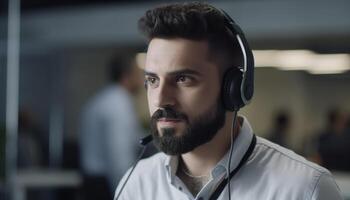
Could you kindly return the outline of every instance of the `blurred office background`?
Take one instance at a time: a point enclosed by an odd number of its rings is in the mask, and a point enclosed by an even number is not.
[[[0,164],[0,199],[5,199],[5,190],[16,194],[10,199],[82,199],[82,189],[83,179],[79,164],[79,122],[83,105],[107,83],[107,64],[114,55],[126,55],[135,57],[141,67],[147,41],[137,31],[137,21],[147,9],[157,4],[172,1],[130,0],[80,0],[76,1],[60,0],[29,0],[21,2],[20,17],[17,21],[10,17],[12,12],[16,13],[16,5],[9,11],[9,3],[14,1],[1,0],[0,5]],[[350,199],[350,156],[349,133],[350,99],[350,2],[345,0],[276,1],[272,0],[258,1],[250,0],[212,1],[215,6],[223,8],[238,22],[244,31],[253,49],[256,60],[255,95],[252,103],[240,112],[250,120],[256,134],[270,139],[290,148],[306,157],[327,167],[333,172],[344,196]],[[8,27],[15,26],[18,21],[19,47],[18,100],[9,98],[13,105],[6,100],[9,94],[7,81],[17,76],[8,77],[8,66],[13,67],[16,63],[8,65],[9,58],[7,48],[9,43]],[[148,129],[148,110],[144,90],[135,97],[137,115],[145,131]],[[6,135],[16,139],[14,145],[18,163],[11,169],[6,161],[15,163],[5,156]],[[17,107],[18,116],[5,111],[12,111],[7,106]],[[5,128],[9,121],[18,126]]]

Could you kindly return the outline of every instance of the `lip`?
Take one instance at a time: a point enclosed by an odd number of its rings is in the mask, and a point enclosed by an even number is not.
[[[161,118],[157,120],[159,121],[157,122],[170,123],[177,123],[183,121],[179,119],[167,118]]]

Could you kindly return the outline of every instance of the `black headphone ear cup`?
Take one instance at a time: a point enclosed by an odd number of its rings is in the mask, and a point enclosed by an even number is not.
[[[222,91],[222,98],[225,109],[229,110],[230,111],[236,111],[240,108],[244,106],[244,104],[241,95],[242,74],[242,73],[239,69],[235,68],[230,68],[225,72],[223,80]]]

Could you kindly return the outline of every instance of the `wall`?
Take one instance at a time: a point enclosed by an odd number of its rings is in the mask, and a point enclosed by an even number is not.
[[[243,109],[241,113],[247,116],[252,124],[256,133],[263,136],[267,137],[268,133],[272,126],[271,122],[275,113],[281,109],[285,109],[290,110],[292,118],[292,127],[290,138],[291,145],[297,150],[302,150],[304,140],[311,137],[319,130],[323,128],[325,121],[325,116],[329,108],[337,106],[345,110],[350,111],[350,93],[348,92],[350,83],[350,73],[343,75],[312,75],[299,71],[281,71],[271,68],[256,68],[255,94],[254,98],[250,105]]]

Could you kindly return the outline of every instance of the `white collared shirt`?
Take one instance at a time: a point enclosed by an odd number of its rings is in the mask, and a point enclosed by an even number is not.
[[[338,200],[342,199],[339,189],[329,171],[309,161],[289,150],[262,138],[257,137],[257,142],[254,150],[248,160],[231,180],[231,199],[250,200],[330,200]],[[178,163],[178,157],[174,156],[168,156],[163,153],[158,153],[150,158],[140,161],[130,178],[121,194],[119,200],[208,200],[210,196],[222,180],[226,175],[226,168],[228,160],[228,152],[211,171],[211,178],[195,198],[176,174]],[[239,134],[235,141],[231,164],[231,171],[235,169],[248,149],[253,137],[253,131],[247,119],[243,117],[244,121]],[[227,185],[217,200],[224,200],[228,199]],[[120,182],[116,192],[117,195],[121,186],[129,172],[128,172]]]

